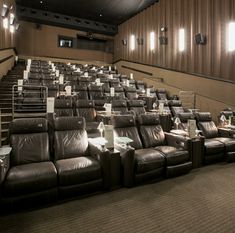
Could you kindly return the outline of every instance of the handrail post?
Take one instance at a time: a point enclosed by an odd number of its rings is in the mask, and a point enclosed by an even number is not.
[[[2,119],[1,109],[0,110],[0,149],[2,146],[2,120],[1,117]]]

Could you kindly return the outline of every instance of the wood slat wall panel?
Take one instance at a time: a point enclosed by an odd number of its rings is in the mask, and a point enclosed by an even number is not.
[[[180,71],[214,77],[228,80],[235,81],[235,52],[227,52],[227,33],[228,23],[235,20],[235,0],[161,0],[119,26],[119,32],[115,39],[116,48],[114,54],[114,60],[125,60],[163,67]],[[181,27],[185,28],[186,36],[186,49],[183,53],[178,52],[178,31]],[[135,34],[137,38],[144,38],[144,45],[138,45],[136,42],[136,51],[130,51],[129,40],[131,33]],[[194,37],[198,33],[204,33],[207,37],[207,45],[196,45]],[[154,30],[156,34],[156,42],[155,51],[151,52],[149,48],[149,33]],[[166,35],[168,38],[168,45],[159,45],[159,35]],[[128,45],[124,46],[120,43],[123,38],[128,38]],[[169,29],[164,34],[159,31],[162,26],[165,26]]]

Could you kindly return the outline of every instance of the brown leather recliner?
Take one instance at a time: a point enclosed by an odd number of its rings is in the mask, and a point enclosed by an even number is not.
[[[139,117],[140,127],[140,133],[139,135],[134,116],[129,115],[119,116],[112,116],[112,123],[114,127],[114,133],[115,137],[128,137],[134,141],[129,145],[135,149],[134,153],[127,154],[122,158],[124,185],[129,186],[150,180],[155,180],[164,177],[165,169],[167,177],[177,175],[190,170],[193,164],[189,160],[189,156],[187,151],[175,148],[176,147],[167,146],[167,138],[161,128],[158,117],[155,115],[143,115]],[[185,167],[181,165],[185,163]]]
[[[195,113],[195,114],[197,121],[198,128],[202,131],[202,134],[205,138],[205,163],[214,162],[222,160],[223,160],[225,157],[227,161],[234,161],[235,159],[235,139],[227,137],[221,137],[218,129],[215,124],[212,120],[211,113],[207,112],[201,112],[199,113]]]
[[[58,185],[59,195],[63,197],[79,194],[84,194],[100,190],[108,187],[109,161],[108,151],[100,151],[89,145],[88,140],[87,133],[85,129],[85,119],[81,117],[62,117],[54,119],[54,148],[55,166],[58,172]]]
[[[54,164],[50,161],[48,133],[47,132],[48,128],[46,119],[36,118],[31,118],[27,119],[15,119],[10,125],[10,146],[13,148],[10,156],[10,167],[6,174],[5,179],[2,185],[2,199],[3,203],[13,205],[14,207],[19,205],[24,206],[28,204],[45,202],[46,201],[56,200],[57,196],[57,172]]]

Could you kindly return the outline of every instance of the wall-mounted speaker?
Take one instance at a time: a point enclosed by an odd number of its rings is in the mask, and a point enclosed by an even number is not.
[[[160,45],[167,45],[168,43],[168,38],[164,36],[160,36],[159,39]]]
[[[122,39],[122,43],[125,47],[127,44],[127,40],[126,39]]]
[[[144,42],[143,38],[137,38],[137,41],[138,45],[143,45],[144,43]]]
[[[207,37],[201,33],[199,33],[195,35],[195,40],[197,45],[205,45],[207,42]]]

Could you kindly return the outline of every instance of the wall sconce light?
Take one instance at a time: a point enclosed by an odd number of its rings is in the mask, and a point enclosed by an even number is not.
[[[150,49],[152,52],[155,48],[155,33],[154,32],[150,32]]]
[[[13,25],[15,20],[15,17],[13,13],[10,13],[10,18],[9,22],[10,20],[10,25]]]
[[[9,31],[11,32],[9,33],[14,33],[15,31],[15,26],[14,25],[10,25]]]
[[[20,26],[19,22],[18,24],[17,22],[15,25],[15,30],[18,31]]]
[[[178,40],[179,45],[178,43],[179,49],[179,51],[182,52],[185,50],[185,29],[181,28],[180,30],[179,28],[179,40],[178,38],[179,42]]]
[[[8,18],[3,18],[3,27],[4,29],[8,29],[9,25],[9,21]]]
[[[135,50],[135,35],[132,34],[130,37],[130,50],[133,51]]]
[[[229,22],[228,29],[228,51],[230,52],[235,51],[235,22],[231,22],[230,24]]]
[[[7,17],[8,13],[9,13],[9,9],[7,5],[5,4],[3,4],[1,15],[3,17]]]

